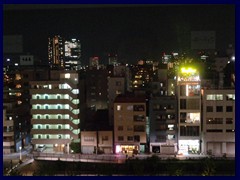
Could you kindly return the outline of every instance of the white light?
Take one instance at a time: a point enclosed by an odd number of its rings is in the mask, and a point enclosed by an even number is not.
[[[10,60],[8,57],[7,61],[9,62]]]
[[[15,66],[18,66],[18,63],[15,63]]]
[[[232,56],[231,59],[233,61],[235,61],[235,56]]]

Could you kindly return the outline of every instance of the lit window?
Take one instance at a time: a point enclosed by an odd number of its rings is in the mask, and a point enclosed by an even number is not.
[[[117,111],[120,111],[122,109],[121,106],[122,105],[117,105]]]
[[[68,74],[65,74],[65,78],[68,79],[70,78],[70,73],[66,73]]]

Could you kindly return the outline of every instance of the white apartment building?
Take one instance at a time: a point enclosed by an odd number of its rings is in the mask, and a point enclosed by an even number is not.
[[[203,100],[202,98],[203,104],[203,154],[211,154],[217,156],[227,155],[228,156],[235,156],[235,89],[204,89],[203,92]]]
[[[75,72],[68,71],[60,73],[60,79],[55,81],[34,81],[30,82],[31,87],[30,92],[31,96],[31,100],[30,102],[32,107],[31,111],[32,119],[31,118],[32,128],[31,132],[32,138],[32,143],[36,148],[40,145],[44,144],[48,148],[52,148],[56,152],[69,152],[69,144],[73,141],[80,143],[80,136],[79,138],[80,130],[79,126],[80,120],[79,97],[79,93],[78,82],[79,84],[78,74]]]
[[[177,80],[177,85],[178,107],[178,149],[179,147],[178,154],[195,154],[201,152],[201,124],[200,120],[201,118],[200,113],[201,115],[201,83],[199,73],[196,68],[188,67],[187,66],[179,68]]]

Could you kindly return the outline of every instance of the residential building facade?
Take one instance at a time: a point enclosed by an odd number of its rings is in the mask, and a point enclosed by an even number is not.
[[[235,157],[235,89],[204,89],[203,92],[203,121],[203,153],[218,156],[226,155]]]
[[[80,143],[80,130],[79,125],[80,121],[79,94],[80,94],[78,86],[79,81],[78,77],[78,73],[69,71],[63,71],[60,75],[60,79],[53,81],[31,81],[30,83],[31,87],[30,92],[32,98],[30,102],[32,107],[31,111],[32,119],[31,118],[32,128],[31,132],[32,136],[32,143],[36,149],[40,145],[44,144],[47,148],[51,148],[57,152],[69,152],[69,145],[72,141]]]
[[[124,96],[119,95],[115,100],[114,105],[114,143],[115,153],[126,153],[141,152],[145,152],[145,149],[147,145],[146,122],[146,99],[145,97]]]

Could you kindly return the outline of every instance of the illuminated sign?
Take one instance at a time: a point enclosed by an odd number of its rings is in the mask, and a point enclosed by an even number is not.
[[[181,68],[181,72],[184,73],[195,73],[196,71],[196,69],[190,68]]]

